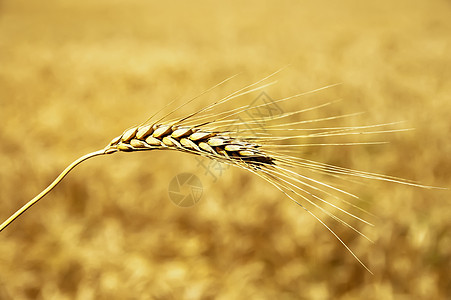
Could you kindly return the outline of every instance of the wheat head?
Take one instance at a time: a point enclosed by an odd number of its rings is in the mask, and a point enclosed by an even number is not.
[[[331,101],[286,113],[261,117],[257,120],[253,118],[243,118],[242,114],[246,112],[248,116],[263,108],[289,101],[293,101],[306,94],[317,92],[330,86],[253,106],[246,105],[227,110],[221,110],[222,105],[249,94],[263,89],[273,83],[264,83],[278,72],[264,78],[202,108],[186,116],[172,120],[166,120],[169,116],[198,98],[192,99],[155,121],[151,121],[159,112],[155,114],[146,121],[137,126],[131,127],[115,138],[103,149],[82,156],[67,167],[49,186],[0,225],[0,232],[54,188],[75,166],[92,157],[120,152],[129,152],[159,150],[173,150],[201,156],[241,168],[262,178],[281,192],[288,198],[300,206],[327,229],[365,269],[371,272],[368,268],[324,220],[319,213],[347,227],[367,239],[365,235],[344,218],[353,219],[368,225],[373,225],[342,205],[364,212],[350,200],[359,197],[318,176],[326,175],[334,179],[362,178],[385,181],[425,188],[432,188],[410,181],[390,176],[355,170],[311,160],[301,156],[297,149],[310,146],[350,146],[382,143],[378,141],[357,141],[325,142],[323,138],[348,137],[383,134],[407,130],[392,127],[399,123],[392,123],[358,126],[318,126],[319,123],[353,117],[357,114],[335,115],[312,119],[303,119],[295,118],[305,113],[317,110],[335,103]],[[205,91],[202,95],[233,78],[233,76]],[[231,130],[232,126],[240,126],[241,130]],[[327,208],[333,209],[336,213],[330,212]]]

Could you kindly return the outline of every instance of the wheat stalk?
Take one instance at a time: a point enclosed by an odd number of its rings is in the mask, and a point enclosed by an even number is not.
[[[172,114],[198,98],[193,98],[156,121],[151,121],[158,113],[140,125],[128,129],[122,134],[111,141],[104,149],[82,156],[67,167],[49,186],[0,225],[0,232],[4,229],[22,214],[46,195],[76,166],[89,158],[119,152],[129,152],[155,150],[171,150],[184,152],[205,157],[242,168],[260,177],[272,185],[306,211],[332,233],[335,237],[362,266],[371,273],[368,268],[335,232],[311,209],[314,209],[347,227],[369,240],[366,236],[343,218],[347,217],[369,225],[373,224],[341,207],[341,203],[364,212],[346,198],[359,198],[336,185],[314,177],[325,174],[336,179],[367,178],[426,188],[430,187],[399,178],[349,169],[302,158],[294,149],[309,146],[347,146],[367,144],[378,144],[384,142],[311,142],[317,139],[339,137],[351,137],[357,135],[375,135],[407,130],[391,128],[398,123],[391,123],[361,126],[306,127],[306,125],[353,117],[358,114],[337,115],[300,121],[291,118],[332,105],[337,101],[328,102],[287,113],[281,113],[276,116],[265,116],[258,119],[240,117],[244,111],[248,115],[261,109],[295,99],[308,93],[303,93],[250,107],[246,105],[217,113],[212,113],[226,103],[253,92],[259,91],[273,83],[263,83],[275,74],[275,72],[259,81],[243,88],[187,116],[173,120],[165,120]],[[202,95],[231,79],[232,77],[205,91]],[[330,213],[323,205],[336,210],[336,214]],[[230,130],[231,126],[245,127],[238,130]],[[312,93],[331,87],[327,86],[320,89],[307,92]]]

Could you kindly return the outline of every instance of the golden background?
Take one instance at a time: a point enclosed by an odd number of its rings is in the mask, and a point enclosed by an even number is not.
[[[417,180],[434,186],[451,187],[451,1],[221,1],[43,1],[5,0],[0,2],[0,210],[1,222],[50,183],[63,168],[79,156],[101,148],[128,127],[138,123],[173,99],[184,101],[232,75],[241,72],[234,87],[219,88],[229,92],[290,64],[272,90],[281,97],[339,82],[344,84],[329,92],[343,98],[342,112],[367,111],[366,122],[377,123],[405,120],[415,131],[390,135],[391,144],[373,151],[352,150],[358,160],[332,150],[309,158],[328,160],[333,154],[336,164]],[[242,170],[227,169],[216,182],[202,171],[193,157],[181,153],[151,152],[105,156],[83,163],[50,194],[0,234],[0,299],[429,299],[451,298],[451,215],[449,191],[419,189],[392,184],[369,183],[356,189],[360,196],[371,203],[368,209],[377,216],[374,228],[364,229],[376,243],[369,243],[344,228],[335,229],[375,274],[369,274],[321,225],[263,181]],[[168,199],[168,183],[179,172],[197,172],[205,187],[201,201],[192,208],[179,208]],[[215,92],[191,108],[195,110],[216,98]]]

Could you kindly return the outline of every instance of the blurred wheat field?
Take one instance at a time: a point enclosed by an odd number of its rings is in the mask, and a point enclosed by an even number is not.
[[[243,73],[229,85],[212,92],[184,111],[189,112],[289,64],[278,83],[266,92],[276,98],[341,82],[339,86],[315,97],[342,98],[339,113],[366,111],[363,122],[380,123],[404,120],[417,130],[387,135],[388,146],[306,150],[306,158],[401,177],[437,186],[450,187],[451,169],[451,83],[451,6],[449,1],[382,1],[362,4],[358,1],[270,1],[263,4],[257,1],[217,3],[202,1],[191,2],[127,1],[0,1],[0,117],[2,121],[0,155],[0,217],[2,221],[51,182],[65,166],[81,155],[101,148],[125,129],[140,122],[175,98],[180,104],[233,74]],[[375,182],[352,186],[361,197],[365,208],[375,215],[375,228],[362,228],[376,243],[371,244],[342,227],[336,230],[375,274],[368,274],[322,226],[270,186],[249,173],[231,167],[215,180],[202,169],[197,160],[182,153],[149,152],[98,157],[79,166],[49,195],[0,234],[0,299],[379,299],[448,299],[451,295],[451,211],[449,191],[429,190]],[[191,208],[179,208],[168,199],[168,184],[180,172],[195,172],[205,185],[201,201]]]

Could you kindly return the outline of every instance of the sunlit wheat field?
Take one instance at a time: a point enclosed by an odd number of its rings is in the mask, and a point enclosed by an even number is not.
[[[173,118],[191,113],[281,69],[269,82],[278,81],[224,106],[226,110],[309,92],[277,107],[283,114],[332,102],[298,117],[307,119],[352,114],[350,118],[334,119],[334,126],[360,126],[398,122],[395,128],[413,130],[382,133],[370,137],[358,136],[358,142],[383,141],[374,145],[322,145],[301,147],[295,155],[313,161],[408,179],[427,185],[450,188],[451,176],[451,4],[446,1],[382,1],[364,4],[358,1],[268,1],[189,2],[131,1],[44,1],[4,0],[0,2],[0,191],[0,223],[44,188],[71,162],[89,152],[102,149],[126,129],[138,125],[161,109],[175,108],[232,76],[236,76],[181,108]],[[147,151],[100,156],[81,164],[47,196],[0,234],[0,299],[448,299],[451,295],[451,211],[449,190],[428,189],[372,180],[327,180],[357,196],[358,216],[375,225],[370,227],[355,220],[349,223],[374,242],[370,242],[354,230],[322,218],[372,272],[368,272],[322,224],[260,177],[245,170],[211,163],[208,159],[174,151]],[[195,205],[175,205],[171,185],[181,173],[195,175],[200,183]],[[338,141],[335,137],[324,138],[318,144]],[[182,186],[180,194],[191,192]]]

